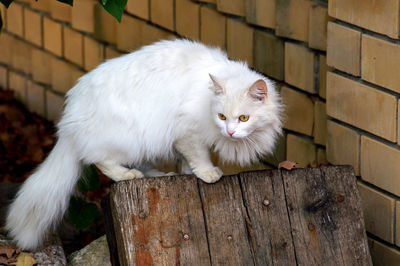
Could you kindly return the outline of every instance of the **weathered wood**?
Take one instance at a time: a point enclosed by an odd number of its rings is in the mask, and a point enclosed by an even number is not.
[[[248,238],[248,232],[246,222],[246,212],[243,201],[239,181],[237,176],[226,176],[219,182],[215,184],[207,184],[203,182],[199,182],[200,192],[203,205],[204,215],[206,224],[211,262],[214,265],[254,265],[252,250]]]
[[[299,169],[289,171],[272,170],[243,173],[235,176],[227,176],[215,184],[206,184],[192,176],[179,176],[160,178],[150,178],[127,181],[113,185],[110,196],[110,206],[113,224],[120,265],[372,265],[367,244],[363,219],[355,177],[350,167],[330,167]]]
[[[305,169],[293,172],[282,171],[287,205],[289,212],[289,220],[291,224],[293,240],[297,263],[301,265],[372,265],[369,254],[359,195],[357,189],[354,175],[350,167],[323,167],[319,169]]]
[[[112,216],[107,214],[111,213],[110,200],[110,194],[109,194],[101,200],[101,207],[103,211],[104,217],[104,222],[108,247],[109,247],[111,264],[115,266],[120,266],[119,262],[118,255],[116,238],[114,232],[114,225],[113,221]]]
[[[208,250],[206,229],[204,225],[204,220],[201,201],[198,191],[197,180],[189,176],[183,176],[178,179],[174,177],[141,179],[128,182],[121,182],[115,185],[111,192],[110,201],[118,248],[119,261],[121,265],[169,265],[174,264],[207,265],[211,264]]]
[[[240,174],[243,192],[243,197],[247,212],[247,217],[249,221],[250,241],[253,248],[256,265],[296,265],[294,249],[290,231],[291,231],[286,205],[283,185],[280,173],[280,171],[260,171],[258,172],[244,173]]]

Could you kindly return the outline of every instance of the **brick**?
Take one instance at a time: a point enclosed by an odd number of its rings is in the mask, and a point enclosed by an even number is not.
[[[368,238],[368,242],[373,265],[376,266],[395,266],[400,265],[400,252],[397,250],[377,241],[370,238]]]
[[[117,45],[118,49],[129,52],[133,50],[138,49],[141,45],[141,33],[144,26],[145,22],[136,18],[128,16],[125,16],[121,24],[117,29]]]
[[[400,170],[400,164],[398,163],[400,159],[400,150],[394,148],[372,139],[364,136],[362,136],[361,141],[361,175],[364,180],[398,196],[400,195],[400,178],[399,174]]]
[[[363,212],[366,230],[371,233],[388,242],[393,243],[394,241],[393,237],[394,235],[394,216],[395,200],[388,196],[359,182],[358,183],[358,189],[360,194]]]
[[[169,32],[156,27],[149,24],[143,24],[141,28],[140,39],[141,37],[141,46],[146,45],[148,45],[161,40],[170,39],[175,39],[176,37],[172,34]]]
[[[8,88],[8,70],[7,68],[0,65],[0,87],[1,89],[5,89]]]
[[[367,0],[362,2],[362,4],[357,0],[333,0],[329,2],[329,6],[328,11],[330,16],[356,25],[397,39],[399,32],[399,11],[400,5],[398,0]]]
[[[78,30],[84,31],[89,33],[93,33],[94,31],[94,20],[95,22],[94,11],[96,2],[92,0],[78,0],[80,1],[75,1],[72,10],[72,15],[71,13],[72,21],[72,27]]]
[[[301,89],[311,93],[315,93],[314,65],[316,58],[313,52],[304,46],[288,42],[286,42],[285,45],[285,82],[294,86]]]
[[[51,17],[57,20],[59,20],[70,23],[72,22],[72,6],[69,5],[58,1],[51,1],[50,5],[50,9]]]
[[[203,6],[202,5],[201,10],[200,36],[202,42],[211,45],[215,46],[219,46],[220,48],[224,48],[226,43],[225,37],[226,35],[226,18],[222,15],[216,11],[207,7]]]
[[[254,30],[254,57],[253,61],[254,63],[254,67],[259,71],[264,73],[269,76],[278,80],[284,80],[284,44],[283,40],[273,35],[259,30]]]
[[[168,162],[161,162],[156,165],[155,166],[154,168],[165,173],[171,173],[169,172],[179,173],[181,168],[179,163],[172,161]]]
[[[319,96],[322,98],[326,99],[326,80],[327,72],[333,70],[333,68],[329,67],[326,62],[326,56],[321,54],[319,57]]]
[[[27,1],[30,5],[32,9],[37,10],[43,11],[46,12],[50,12],[51,10],[51,2],[54,0],[49,0],[31,1],[27,0],[26,3]],[[26,0],[22,0],[24,1]]]
[[[0,11],[1,15],[0,18],[2,19],[3,27],[6,28],[7,28],[7,16],[6,18],[7,9],[4,5],[0,5]]]
[[[270,169],[272,168],[262,163],[254,163],[248,166],[246,166],[242,167],[236,164],[230,163],[224,163],[219,159],[218,155],[213,153],[211,157],[213,164],[220,167],[224,174],[225,175],[232,175],[248,171],[252,171]]]
[[[268,169],[272,169],[272,167],[264,164],[258,163],[253,163],[252,165],[248,166],[242,167],[238,165],[232,164],[225,164],[218,162],[216,165],[220,167],[225,175],[233,175],[244,172],[251,171],[264,170]]]
[[[287,87],[282,87],[281,92],[282,101],[285,107],[285,113],[284,128],[291,130],[308,135],[308,136],[312,136],[314,117],[314,108],[312,100],[304,93],[299,92],[294,90]]]
[[[217,10],[221,12],[239,16],[245,16],[246,14],[246,0],[217,0]]]
[[[200,40],[200,6],[197,4],[189,0],[176,0],[176,29],[177,33],[185,37],[189,38],[193,40]]]
[[[150,3],[150,20],[154,23],[172,31],[174,31],[174,0],[151,0]]]
[[[328,71],[327,78],[327,114],[332,117],[338,119],[391,141],[396,142],[396,122],[397,102],[395,96],[377,90],[371,87],[338,75]]]
[[[49,51],[59,56],[62,56],[62,25],[44,16],[43,20],[44,42],[44,48]]]
[[[127,2],[126,9],[128,13],[135,15],[143,19],[148,20],[149,20],[149,0],[130,0],[128,1]]]
[[[259,26],[275,29],[275,20],[276,0],[247,0],[246,7],[246,22],[252,24]]]
[[[326,147],[327,159],[329,163],[339,165],[351,165],[354,169],[356,175],[359,175],[359,160],[360,138],[359,134],[353,130],[350,129],[332,121],[328,120],[327,124]]]
[[[32,52],[32,76],[35,81],[48,84],[51,84],[51,78],[52,74],[51,61],[52,56],[48,53],[44,52],[43,50],[37,49],[33,49]]]
[[[249,66],[253,66],[253,29],[245,24],[233,19],[227,19],[227,52],[229,57],[234,59],[243,61],[247,62]]]
[[[15,39],[13,36],[3,31],[2,31],[0,35],[0,48],[1,46],[0,53],[0,62],[8,65],[11,64],[12,56],[12,49],[14,45]]]
[[[328,23],[327,58],[327,64],[340,70],[345,72],[356,76],[360,76],[360,62],[361,40],[361,34],[359,31],[355,30],[339,25],[335,23],[330,22]]]
[[[399,131],[400,128],[400,121],[399,117],[400,111],[400,99],[398,102],[398,106],[397,115],[398,113],[397,120],[397,127]],[[397,139],[397,143],[400,144],[400,134],[398,133]]]
[[[114,58],[119,57],[125,54],[120,52],[114,48],[109,46],[105,46],[104,49],[104,59],[107,60]]]
[[[120,52],[113,48],[107,46],[106,48],[105,46],[105,59],[109,59],[121,56],[122,54]]]
[[[309,10],[312,4],[312,2],[308,0],[293,0],[289,1],[276,1],[276,35],[293,39],[306,42],[308,41]]]
[[[8,7],[7,12],[7,18],[6,16],[7,22],[7,30],[21,37],[23,37],[24,33],[24,28],[23,11],[23,7],[17,3],[13,3]]]
[[[328,118],[326,114],[326,105],[325,103],[320,101],[316,101],[314,105],[314,125],[313,129],[314,143],[322,145],[326,145],[326,128],[327,118]]]
[[[42,86],[30,81],[29,83],[28,81],[27,93],[27,97],[28,109],[32,112],[34,112],[44,117],[45,117],[45,100],[44,96],[45,88]]]
[[[326,155],[326,150],[321,148],[318,148],[317,151],[317,163],[319,166],[322,165],[327,165],[328,163],[328,161]]]
[[[48,90],[46,92],[46,107],[47,113],[46,118],[54,122],[57,122],[60,118],[62,114],[64,102],[64,97]]]
[[[79,77],[85,74],[73,65],[66,62],[53,57],[51,60],[52,73],[51,80],[52,89],[57,92],[61,93],[65,93],[74,86]]]
[[[400,59],[400,45],[391,43],[387,41],[382,40],[363,34],[362,39],[362,56],[361,63],[362,71],[361,75],[363,79],[375,84],[385,87],[396,92],[400,92],[400,77],[397,71]]]
[[[81,66],[83,65],[83,35],[77,31],[76,31],[69,27],[65,26],[64,25],[63,34],[63,41],[64,53],[64,57],[70,61]]]
[[[311,5],[309,12],[309,27],[308,44],[310,48],[318,49],[319,50],[326,51],[327,43],[327,33],[328,13],[327,8],[319,5]]]
[[[396,201],[396,205],[395,207],[396,213],[395,222],[396,220],[395,230],[396,234],[395,235],[395,244],[398,246],[400,246],[400,201]]]
[[[27,88],[27,78],[15,72],[10,71],[9,74],[9,87],[13,92],[14,90],[14,95],[17,100],[21,102],[25,105],[27,104],[26,88]]]
[[[12,53],[11,58],[11,64],[14,68],[23,72],[27,74],[31,74],[31,60],[32,46],[29,44],[18,39],[14,39],[13,45],[11,48]]]
[[[94,36],[95,38],[109,43],[116,44],[117,34],[116,35],[117,26],[119,26],[120,25],[117,20],[106,11],[98,1],[94,7],[94,15],[95,19],[94,30]]]
[[[271,154],[267,155],[266,155],[262,158],[263,162],[273,165],[277,167],[279,163],[285,160],[286,160],[286,136],[285,134],[281,134],[283,135],[279,136],[275,144],[275,147]]]
[[[118,49],[128,52],[135,50],[139,48],[144,45],[150,44],[157,41],[164,39],[168,39],[174,36],[170,33],[133,17],[126,16],[123,23],[117,28],[117,45]]]
[[[98,65],[104,61],[104,46],[100,43],[93,39],[89,37],[85,36],[84,39],[84,68],[87,72],[93,69],[98,66]]]
[[[43,30],[42,17],[40,14],[33,11],[25,7],[24,11],[24,15],[25,39],[30,42],[39,46],[42,46],[43,34]]]
[[[313,142],[309,138],[297,136],[298,135],[288,134],[287,137],[287,144],[286,148],[287,160],[293,161],[298,163],[300,168],[309,167],[315,167],[317,164],[316,151],[316,147]]]

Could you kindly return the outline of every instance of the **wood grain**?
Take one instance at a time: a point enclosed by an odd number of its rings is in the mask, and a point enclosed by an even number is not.
[[[345,166],[331,166],[318,168],[298,169],[290,171],[282,170],[270,170],[242,173],[238,175],[224,177],[215,184],[207,184],[190,175],[156,178],[147,178],[120,182],[113,185],[110,195],[108,208],[105,212],[112,220],[108,228],[108,237],[113,239],[118,251],[118,260],[121,265],[372,265],[367,243],[359,196],[352,168]]]

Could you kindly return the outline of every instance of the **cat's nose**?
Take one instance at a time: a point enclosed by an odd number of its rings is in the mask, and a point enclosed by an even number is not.
[[[233,135],[235,132],[235,130],[229,129],[228,128],[227,132],[230,136],[234,136]]]

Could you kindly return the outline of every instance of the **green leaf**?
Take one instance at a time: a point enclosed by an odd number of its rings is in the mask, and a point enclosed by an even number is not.
[[[121,21],[121,19],[127,0],[106,0],[106,2],[104,6],[103,4],[104,9],[117,19],[120,23]]]
[[[107,0],[101,0],[103,6],[105,6],[107,2]]]
[[[94,222],[100,218],[100,213],[95,203],[88,202],[83,198],[73,195],[70,200],[70,205],[68,211],[68,218],[71,223],[79,230],[85,230],[89,228]]]
[[[96,169],[93,165],[89,165],[85,167],[84,168],[81,177],[78,182],[77,185],[78,189],[82,192],[95,191],[99,189],[101,185],[100,179]]]
[[[8,9],[9,5],[14,1],[12,0],[0,0],[1,3],[3,3],[3,5],[7,7]]]
[[[69,5],[73,6],[73,0],[57,0],[57,1],[68,4]]]

